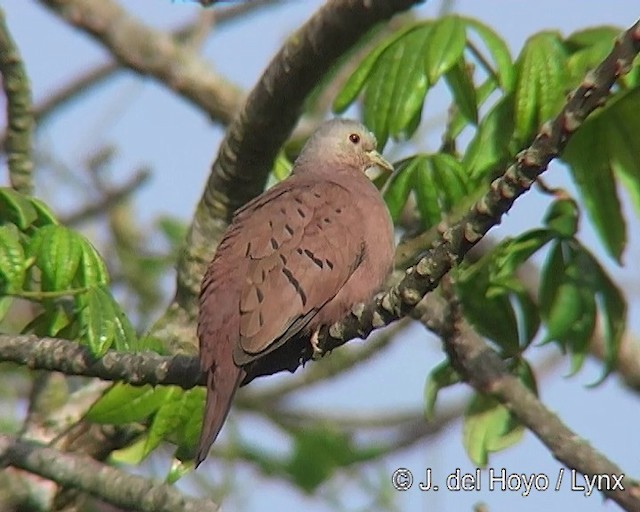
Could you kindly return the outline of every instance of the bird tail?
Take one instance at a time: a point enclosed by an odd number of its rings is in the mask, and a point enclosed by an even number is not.
[[[202,426],[196,457],[196,469],[206,457],[210,448],[216,439],[224,423],[229,412],[232,400],[241,382],[245,376],[245,371],[231,363],[224,371],[221,367],[210,369],[207,373],[207,394]]]

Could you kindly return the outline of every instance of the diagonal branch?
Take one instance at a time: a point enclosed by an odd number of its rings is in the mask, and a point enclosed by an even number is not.
[[[132,475],[95,461],[91,457],[66,453],[34,443],[13,438],[6,435],[0,435],[0,465],[11,465],[51,480],[63,486],[79,489],[118,507],[145,512],[216,512],[220,507],[209,500],[192,498],[183,494],[167,483],[158,484],[140,476]]]
[[[40,0],[43,4],[57,13],[67,21],[90,35],[109,50],[123,65],[140,74],[153,77],[180,95],[206,111],[211,118],[225,123],[229,122],[239,105],[240,93],[236,87],[211,71],[210,65],[193,51],[178,43],[172,36],[153,29],[141,23],[131,16],[112,0]]]
[[[596,69],[588,74],[579,87],[572,93],[563,109],[554,120],[544,125],[529,148],[518,154],[516,159],[459,221],[452,225],[417,264],[409,268],[401,282],[388,292],[321,333],[318,345],[323,352],[329,351],[355,337],[366,337],[374,329],[388,324],[409,313],[427,293],[434,290],[444,275],[464,257],[469,250],[477,244],[490,229],[500,223],[502,215],[508,211],[517,199],[531,187],[537,177],[546,170],[551,160],[558,156],[573,133],[580,128],[586,117],[605,102],[616,79],[629,70],[634,59],[640,50],[640,20],[617,39],[612,51]],[[306,359],[312,358],[311,348],[307,347]]]
[[[31,192],[33,186],[32,181],[33,162],[32,157],[32,136],[34,121],[31,110],[32,106],[30,84],[18,50],[10,34],[6,24],[3,10],[0,7],[0,74],[2,74],[2,85],[7,101],[7,134],[5,142],[5,149],[8,156],[8,165],[11,184],[17,191],[27,194]]]
[[[446,321],[438,329],[453,367],[479,392],[489,394],[500,402],[548,447],[555,458],[570,468],[575,469],[584,475],[607,475],[622,478],[622,488],[615,486],[604,486],[599,490],[629,512],[640,510],[640,483],[631,479],[615,464],[570,429],[553,413],[515,376],[511,374],[500,356],[478,336],[470,333],[461,314],[460,307],[455,298],[450,297]]]

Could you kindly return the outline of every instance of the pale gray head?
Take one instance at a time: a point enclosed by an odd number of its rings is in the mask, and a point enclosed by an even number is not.
[[[362,172],[374,165],[392,172],[393,166],[376,151],[377,142],[375,136],[363,125],[357,121],[344,119],[335,119],[323,123],[308,140],[296,161],[296,170],[302,170],[320,167],[324,168],[343,169],[356,169]]]

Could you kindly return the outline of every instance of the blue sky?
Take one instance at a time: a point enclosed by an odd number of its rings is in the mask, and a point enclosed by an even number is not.
[[[38,141],[73,169],[97,146],[114,143],[118,148],[116,181],[124,179],[132,167],[148,163],[155,173],[138,198],[135,212],[147,223],[163,212],[188,220],[193,211],[223,132],[200,112],[149,79],[142,79],[126,72],[50,121]],[[444,357],[438,340],[417,325],[376,359],[348,374],[309,391],[294,400],[300,407],[321,411],[385,411],[392,408],[421,409],[425,378],[430,368]],[[634,476],[640,475],[640,447],[637,431],[640,415],[639,398],[620,386],[615,375],[595,389],[584,387],[598,377],[601,368],[590,361],[577,377],[563,378],[569,367],[565,364],[541,382],[542,400],[573,429]],[[107,52],[33,1],[7,0],[3,4],[11,28],[23,54],[32,83],[36,103],[67,82],[69,78],[106,60]],[[555,29],[566,35],[577,29],[604,24],[626,27],[632,25],[639,13],[637,0],[582,1],[460,0],[453,3],[455,12],[478,18],[494,28],[506,39],[515,56],[528,36],[540,30]],[[314,0],[299,0],[216,30],[203,50],[214,69],[248,90],[288,33],[299,25],[322,3]],[[562,510],[572,506],[586,512],[617,510],[617,505],[604,503],[599,494],[588,498],[569,490],[568,482],[560,491],[533,492],[530,496],[498,491],[421,493],[414,489],[398,495],[398,510],[469,511],[474,503],[485,500],[491,510]],[[382,471],[390,476],[396,467],[408,467],[418,475],[430,466],[438,476],[446,475],[459,467],[464,471],[474,471],[461,445],[461,425],[455,422],[444,434],[389,458],[383,465],[363,468],[373,478]],[[241,497],[226,509],[256,510],[303,507],[310,511],[332,510],[310,497],[303,496],[286,483],[274,483],[249,468],[240,468],[236,481],[248,482]],[[524,474],[546,473],[553,483],[561,467],[533,435],[527,433],[523,442],[491,458],[490,467]],[[199,6],[159,0],[122,1],[135,16],[156,27],[169,28],[195,16]],[[535,193],[529,193],[513,209],[492,236],[499,237],[536,225],[547,203]],[[617,282],[624,285],[631,303],[631,327],[636,332],[640,331],[639,274],[632,264],[620,270],[608,264]],[[257,445],[279,446],[283,439],[278,432],[250,418],[239,426],[239,433]],[[629,245],[623,261],[635,263],[640,255],[640,238],[637,217],[629,221]],[[348,484],[350,474],[342,475],[346,501],[354,511],[366,504],[365,495]],[[608,262],[585,218],[580,239]],[[554,165],[545,180],[572,189],[562,168]],[[440,120],[444,105],[435,99],[427,101],[426,119]],[[210,460],[203,469],[217,481],[223,481],[220,467]],[[423,16],[434,16],[441,3],[429,2],[417,11]],[[461,388],[443,393],[444,400],[455,400],[466,395]],[[290,376],[284,375],[258,381],[256,386],[268,386]],[[420,145],[430,151],[437,147],[437,134]],[[532,348],[533,360],[542,358],[551,348]],[[40,185],[37,192],[47,199],[47,186]],[[234,425],[248,418],[231,415]],[[37,175],[40,184],[47,183],[48,176]],[[0,184],[7,184],[6,171],[0,178]]]

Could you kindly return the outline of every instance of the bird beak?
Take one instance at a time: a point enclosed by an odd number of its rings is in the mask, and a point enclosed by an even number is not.
[[[393,165],[384,158],[377,150],[372,150],[367,153],[371,163],[376,166],[387,171],[392,172],[394,171]]]

